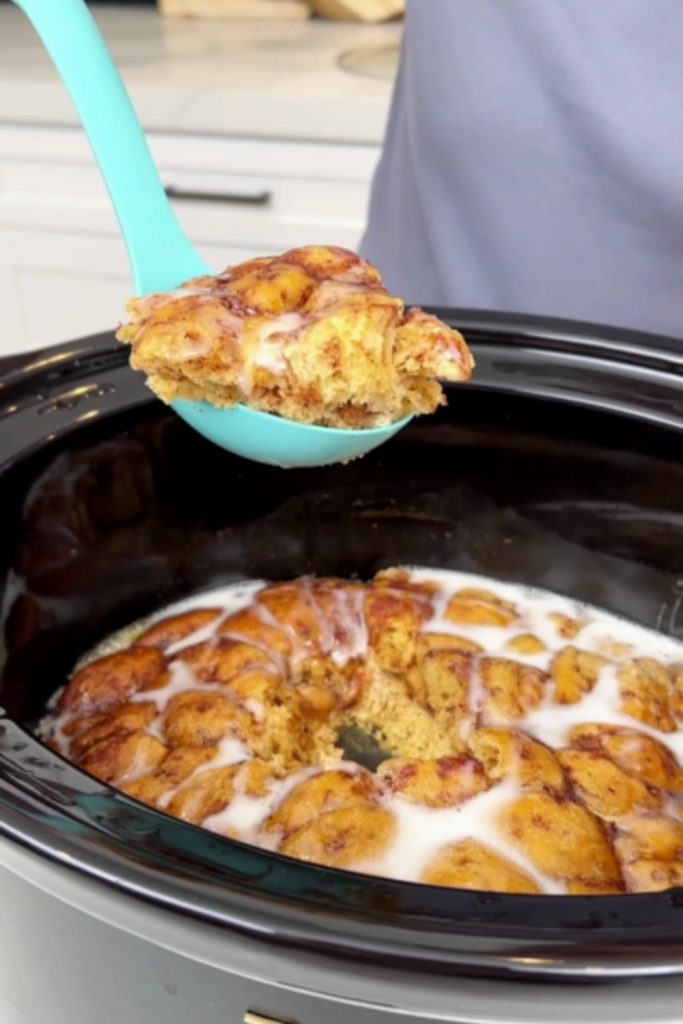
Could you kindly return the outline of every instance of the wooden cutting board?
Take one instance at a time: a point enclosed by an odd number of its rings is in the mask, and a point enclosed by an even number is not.
[[[332,20],[375,22],[387,20],[402,15],[405,11],[405,0],[308,0],[315,13]]]
[[[302,20],[310,17],[311,9],[306,0],[158,0],[159,9],[164,16],[175,17],[216,18],[290,20]]]

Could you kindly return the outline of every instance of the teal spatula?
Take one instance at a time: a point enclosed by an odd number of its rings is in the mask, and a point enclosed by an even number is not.
[[[120,76],[84,0],[14,0],[30,18],[60,74],[72,98],[99,165],[120,224],[138,294],[172,290],[191,277],[213,272],[196,253],[171,209],[139,123]],[[172,409],[204,437],[227,450],[253,460],[285,467],[301,467],[348,461],[365,453],[385,442],[408,422],[409,418],[386,427],[360,430],[347,430],[304,425],[240,405],[223,410],[204,402],[176,401]]]

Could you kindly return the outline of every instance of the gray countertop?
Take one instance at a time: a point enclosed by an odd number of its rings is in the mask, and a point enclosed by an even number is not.
[[[144,127],[151,131],[302,139],[380,144],[388,111],[392,84],[391,57],[385,54],[400,41],[402,24],[362,25],[328,22],[316,19],[300,22],[164,19],[151,7],[114,6],[94,8],[95,16],[119,66]],[[0,122],[19,124],[74,125],[78,123],[72,105],[34,31],[23,14],[9,3],[0,5]],[[339,56],[355,50],[384,53],[385,73],[359,74],[338,67]]]

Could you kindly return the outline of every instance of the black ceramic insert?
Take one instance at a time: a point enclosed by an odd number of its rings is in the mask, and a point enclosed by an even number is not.
[[[552,321],[452,311],[445,316],[464,329],[478,362],[474,383],[450,390],[448,407],[435,416],[417,421],[381,450],[346,467],[289,472],[247,463],[208,444],[155,400],[126,365],[126,351],[106,335],[8,361],[0,378],[0,460],[3,663],[0,695],[0,832],[50,858],[158,904],[253,934],[265,921],[278,940],[342,956],[417,964],[426,970],[530,971],[582,976],[588,963],[611,974],[683,969],[683,892],[614,897],[531,897],[442,890],[315,867],[225,840],[152,811],[86,776],[35,740],[30,731],[81,653],[112,630],[189,593],[241,578],[287,579],[306,573],[367,578],[381,568],[402,563],[454,568],[544,587],[596,604],[683,639],[683,342]]]

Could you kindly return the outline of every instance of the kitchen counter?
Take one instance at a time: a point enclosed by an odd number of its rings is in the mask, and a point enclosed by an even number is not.
[[[301,245],[324,243],[357,249],[363,232],[373,171],[379,158],[402,27],[400,23],[367,26],[322,21],[290,22],[164,19],[151,7],[107,4],[93,9],[138,111],[164,185],[176,191],[173,204],[182,225],[207,263],[218,268]],[[119,321],[131,288],[127,258],[112,207],[70,99],[33,28],[19,9],[0,0],[0,299],[5,319],[0,355],[30,349],[107,329]],[[337,62],[350,51],[379,55],[373,66],[376,77],[343,70]]]
[[[163,19],[153,7],[94,7],[94,14],[118,64],[144,127],[148,130],[224,135],[380,144],[387,116],[392,85],[391,75],[372,77],[343,70],[336,64],[340,55],[349,50],[390,47],[400,40],[402,24],[362,25],[313,20],[301,22]],[[74,126],[79,123],[65,91],[26,16],[9,3],[0,5],[0,123]]]

